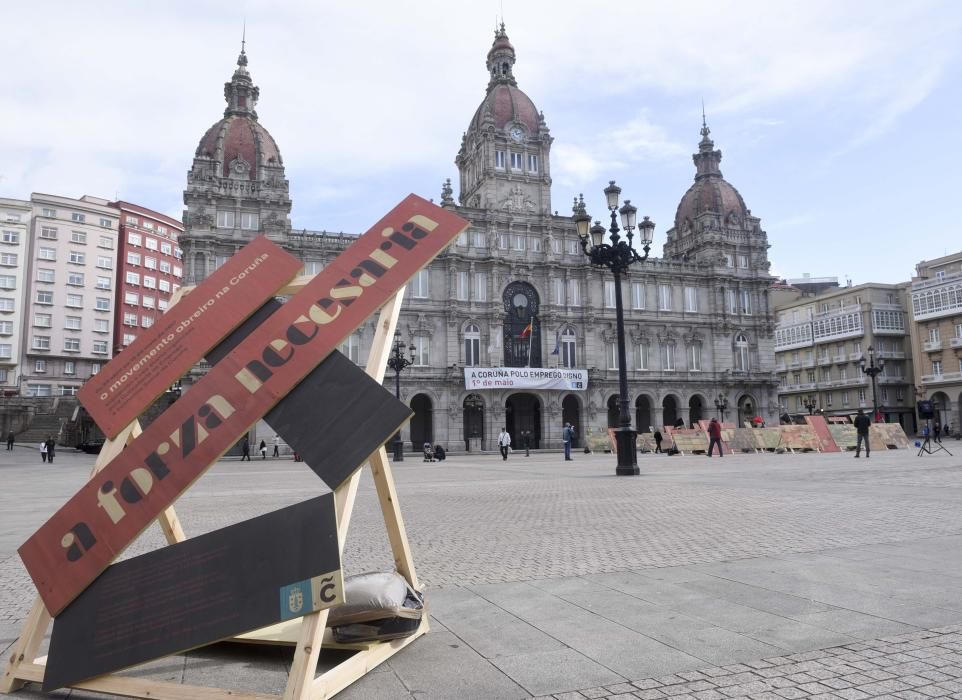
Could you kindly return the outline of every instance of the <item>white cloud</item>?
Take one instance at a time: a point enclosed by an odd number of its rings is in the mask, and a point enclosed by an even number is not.
[[[224,110],[222,87],[233,71],[242,21],[246,16],[250,70],[262,93],[258,113],[279,144],[291,177],[295,218],[300,205],[336,218],[338,211],[363,212],[373,182],[385,190],[437,192],[444,176],[457,177],[452,157],[488,82],[483,60],[491,42],[496,8],[491,5],[424,0],[416,5],[389,2],[321,3],[311,0],[268,3],[176,0],[153,4],[104,0],[93,13],[86,4],[66,2],[10,3],[4,9],[5,36],[0,49],[7,98],[0,113],[0,194],[25,197],[31,190],[141,198],[143,204],[178,216],[187,172],[197,141]],[[863,0],[778,3],[756,0],[620,4],[613,15],[610,6],[564,0],[534,0],[505,6],[508,33],[518,52],[518,83],[544,111],[555,138],[551,168],[560,210],[564,193],[597,187],[597,181],[636,173],[639,163],[690,175],[700,99],[705,97],[710,123],[725,120],[760,129],[840,118],[839,141],[826,147],[857,147],[890,131],[944,84],[958,60],[959,4],[926,2],[881,5]]]
[[[687,158],[691,147],[672,140],[668,135],[665,128],[651,122],[646,112],[642,112],[636,116],[624,122],[600,131],[588,130],[573,132],[574,139],[553,149],[553,173],[560,186],[582,188],[598,181],[603,174],[615,174],[626,170],[642,161],[648,162]]]

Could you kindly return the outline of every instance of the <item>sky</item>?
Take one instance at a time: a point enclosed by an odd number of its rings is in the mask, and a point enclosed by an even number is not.
[[[187,172],[201,135],[224,113],[223,87],[235,66],[244,24],[250,73],[261,92],[257,115],[279,145],[291,187],[293,227],[362,233],[410,191],[439,201],[443,180],[459,181],[453,157],[488,84],[485,57],[501,17],[517,54],[514,77],[544,115],[551,134],[552,208],[568,215],[573,197],[584,192],[589,212],[601,217],[607,180],[615,179],[642,214],[656,222],[654,250],[659,255],[679,200],[692,183],[703,101],[712,137],[723,154],[721,170],[768,232],[772,273],[782,277],[833,276],[856,283],[908,281],[917,262],[962,250],[960,226],[948,212],[960,190],[962,79],[962,2],[771,0],[591,3],[548,0],[373,2],[202,0],[65,2],[3,3],[4,42],[0,42],[0,196],[26,198],[34,191],[77,197],[86,194],[131,201],[181,219]]]

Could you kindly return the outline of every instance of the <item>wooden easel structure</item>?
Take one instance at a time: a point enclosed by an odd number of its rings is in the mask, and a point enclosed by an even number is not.
[[[241,641],[289,644],[297,643],[286,688],[283,696],[224,688],[197,686],[109,674],[75,684],[74,688],[111,694],[153,699],[192,700],[326,700],[357,680],[429,630],[428,616],[425,612],[419,627],[411,636],[386,642],[346,646],[334,645],[325,631],[329,611],[325,609],[294,620],[244,635]],[[413,589],[420,590],[398,501],[392,470],[385,448],[381,446],[368,459],[397,569]],[[44,677],[46,657],[36,657],[51,618],[38,594],[33,604],[0,682],[0,692],[10,693],[30,682],[42,683]],[[382,381],[400,311],[404,290],[404,286],[381,308],[366,372],[378,382]],[[334,491],[339,547],[342,556],[358,489],[363,464]],[[91,473],[91,479],[123,450],[127,443],[141,433],[140,421],[134,420],[113,439],[105,443]],[[356,653],[320,676],[314,677],[322,646],[357,649]],[[173,544],[187,539],[172,505],[156,518],[168,543]],[[276,294],[289,295],[299,291],[313,276],[300,276]],[[191,288],[182,288],[171,302],[171,309]]]

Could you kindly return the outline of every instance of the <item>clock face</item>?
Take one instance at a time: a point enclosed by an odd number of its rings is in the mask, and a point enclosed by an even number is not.
[[[510,129],[510,136],[514,141],[519,143],[524,140],[525,132],[521,127],[516,125]]]

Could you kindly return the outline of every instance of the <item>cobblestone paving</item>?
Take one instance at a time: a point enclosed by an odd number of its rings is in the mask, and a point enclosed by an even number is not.
[[[725,700],[739,698],[758,700],[795,700],[799,698],[854,700],[873,698],[898,698],[902,700],[924,700],[932,698],[962,698],[962,626],[952,626],[809,652],[687,672],[608,686],[545,696],[541,699],[568,700],[602,699],[611,700],[693,700]]]
[[[399,495],[420,579],[430,588],[616,572],[920,539],[962,532],[962,456],[917,458],[909,449],[873,454],[872,461],[851,459],[851,454],[730,455],[725,458],[641,456],[641,478],[628,479],[611,476],[611,455],[581,456],[572,464],[557,460],[560,455],[512,456],[506,463],[494,456],[451,459],[440,464],[406,461],[395,468]],[[0,454],[0,532],[0,623],[21,620],[32,601],[29,580],[14,549],[86,480],[92,457],[64,452],[52,470],[23,447],[16,460]],[[307,468],[285,460],[220,463],[176,503],[187,533],[201,533],[294,503],[327,490]],[[347,573],[389,567],[392,561],[372,482],[364,476],[345,553]],[[154,525],[127,552],[128,557],[162,545],[159,529]]]
[[[876,545],[924,543],[929,539],[962,534],[962,448],[953,456],[918,457],[910,450],[875,453],[870,461],[851,459],[851,454],[729,455],[724,458],[642,456],[640,478],[614,478],[611,456],[579,456],[574,463],[561,462],[558,455],[514,456],[505,463],[493,455],[428,464],[413,460],[395,466],[398,490],[418,574],[428,589],[458,589],[481,585],[552,579],[703,564],[726,568],[730,562]],[[955,625],[837,647],[640,680],[546,696],[556,698],[668,698],[712,700],[741,697],[765,699],[898,697],[904,700],[940,697],[962,698],[962,628]],[[93,458],[64,452],[54,467],[43,465],[25,448],[0,458],[0,650],[13,640],[34,594],[15,549],[86,480]],[[315,496],[327,490],[304,465],[270,460],[250,463],[220,462],[175,504],[187,534],[198,534]],[[390,567],[392,562],[372,482],[364,476],[345,553],[346,573]],[[154,525],[126,553],[126,557],[163,545],[159,529]],[[421,692],[409,688],[383,697],[422,697]],[[883,595],[887,584],[882,580],[864,590]],[[379,675],[403,688],[401,673]],[[421,659],[425,652],[408,656],[406,666]],[[958,621],[937,618],[922,627]]]

